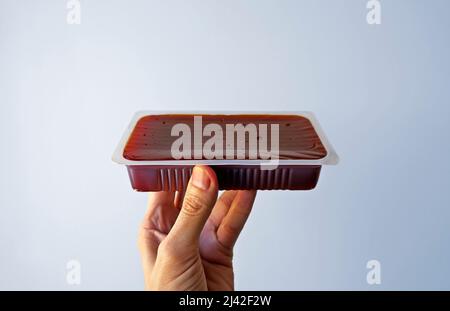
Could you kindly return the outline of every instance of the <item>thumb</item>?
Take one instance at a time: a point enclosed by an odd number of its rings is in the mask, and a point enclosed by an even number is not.
[[[174,225],[166,238],[170,240],[178,246],[191,246],[198,242],[201,232],[209,216],[216,201],[218,193],[218,185],[217,178],[214,172],[210,167],[204,166],[195,166],[187,188],[180,212]]]

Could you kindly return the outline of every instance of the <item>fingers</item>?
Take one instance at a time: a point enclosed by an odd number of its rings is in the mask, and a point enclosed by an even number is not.
[[[180,212],[172,229],[166,239],[178,247],[197,245],[200,234],[211,212],[217,198],[218,190],[218,184],[216,176],[213,170],[206,166],[195,166],[186,191]]]
[[[145,215],[144,217],[144,221],[151,221],[153,215],[156,210],[173,206],[174,202],[175,194],[174,192],[166,191],[160,191],[158,192],[150,192],[148,196],[147,210]]]
[[[170,230],[170,218],[172,218],[172,225],[177,215],[170,215],[170,210],[173,209],[174,192],[153,192],[149,194],[147,209],[139,231],[138,243],[139,251],[140,249],[142,263],[145,275],[149,275],[154,265],[156,258],[158,246],[164,238],[165,234],[164,232]]]
[[[215,205],[210,216],[209,220],[212,224],[215,229],[217,229],[223,219],[228,212],[230,208],[232,203],[238,192],[239,191],[232,190],[228,190],[230,191],[226,191],[220,196]]]
[[[252,208],[256,195],[256,191],[246,191],[238,191],[234,199],[228,212],[223,219],[217,230],[217,238],[220,243],[225,247],[232,248],[237,240],[237,239],[247,220]]]
[[[184,190],[180,191],[177,191],[175,198],[174,205],[177,210],[181,209],[182,203],[184,198],[185,192]]]

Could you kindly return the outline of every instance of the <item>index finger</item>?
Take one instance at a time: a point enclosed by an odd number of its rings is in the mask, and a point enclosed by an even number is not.
[[[242,190],[236,194],[236,196],[234,199],[228,212],[223,219],[217,231],[217,237],[219,242],[225,247],[232,248],[237,240],[247,220],[252,208],[256,195],[256,191]]]

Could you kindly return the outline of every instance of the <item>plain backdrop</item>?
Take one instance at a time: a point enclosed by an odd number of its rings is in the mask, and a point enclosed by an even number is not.
[[[449,189],[450,77],[450,2],[446,0],[408,0],[382,1],[382,25],[370,25],[366,22],[367,0],[163,0],[157,1],[81,0],[81,25],[67,25],[67,0],[0,0],[0,289],[56,290],[139,290],[144,287],[136,241],[138,226],[146,207],[146,194],[132,191],[125,168],[111,162],[112,152],[135,110],[309,110],[315,113],[341,158],[338,167],[324,167],[317,189],[308,192],[260,191],[253,212],[236,246],[235,255],[236,288],[242,290],[336,290],[450,289],[450,193]],[[77,259],[81,265],[81,284],[76,286],[66,283],[66,263]],[[370,285],[366,282],[367,262],[374,259],[381,263],[381,285]]]

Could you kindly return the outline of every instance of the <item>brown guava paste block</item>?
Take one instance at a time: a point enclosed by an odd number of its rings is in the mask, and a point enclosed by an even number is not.
[[[203,128],[210,123],[218,124],[222,128],[223,134],[223,145],[225,149],[226,124],[243,124],[244,126],[251,123],[256,125],[259,130],[259,124],[267,124],[267,146],[270,151],[271,142],[270,138],[271,134],[270,129],[272,124],[279,124],[279,159],[308,160],[314,160],[324,158],[327,154],[326,150],[311,123],[307,118],[295,115],[195,115],[196,116],[202,116],[202,122]],[[179,137],[171,136],[171,132],[172,128],[175,124],[182,123],[189,125],[191,129],[194,128],[194,115],[176,114],[169,114],[165,115],[151,115],[142,117],[137,123],[130,136],[123,153],[125,159],[137,161],[160,160],[173,160],[171,152],[172,143]],[[192,154],[194,154],[194,145],[193,138],[194,134],[192,130],[192,143],[191,141]],[[203,144],[211,137],[206,136],[202,136]],[[248,140],[248,134],[245,139]]]

